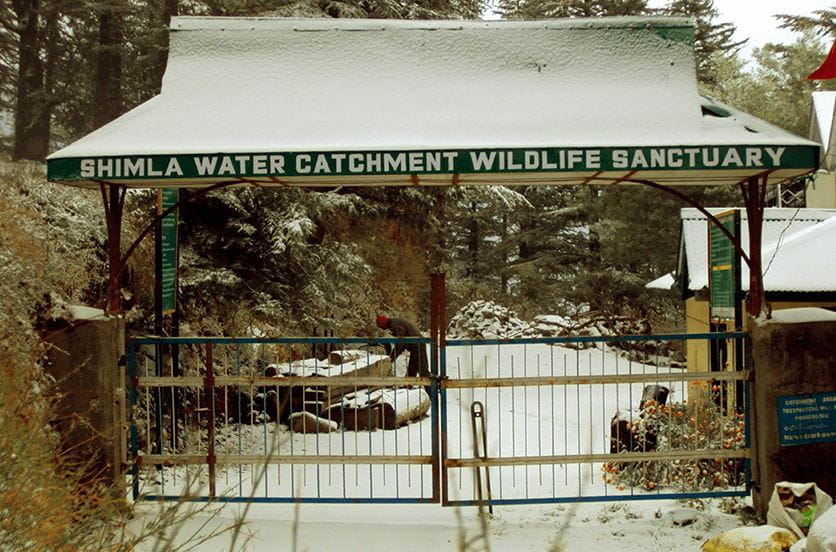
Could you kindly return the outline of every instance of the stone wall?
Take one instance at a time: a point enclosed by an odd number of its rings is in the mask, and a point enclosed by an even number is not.
[[[836,471],[833,467],[836,456],[836,442],[780,446],[777,406],[778,397],[836,391],[836,314],[820,309],[797,309],[807,311],[821,311],[819,316],[809,317],[820,321],[805,321],[805,317],[798,316],[788,324],[778,320],[760,324],[750,321],[754,373],[752,423],[753,477],[755,482],[754,505],[765,516],[768,501],[775,483],[784,480],[798,482],[816,482],[824,491],[836,496]]]
[[[50,330],[47,372],[56,379],[59,396],[57,400],[55,424],[61,437],[62,449],[75,460],[87,464],[89,478],[108,483],[119,481],[125,456],[124,407],[125,388],[124,367],[119,366],[119,359],[124,353],[125,336],[123,319],[100,315],[81,320],[71,318],[59,322]]]

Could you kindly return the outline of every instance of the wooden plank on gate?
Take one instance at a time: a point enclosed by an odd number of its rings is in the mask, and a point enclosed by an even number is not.
[[[215,376],[215,387],[230,386],[283,387],[353,387],[357,386],[388,387],[426,386],[432,384],[432,379],[428,377],[393,377],[365,376],[361,377],[339,376],[316,378],[305,376],[297,376],[276,378],[272,377],[220,376]],[[149,376],[137,378],[137,387],[200,387],[204,385],[204,377],[159,377]]]
[[[639,452],[621,453],[617,454],[607,453],[571,455],[508,457],[495,457],[486,459],[476,458],[448,458],[444,464],[448,467],[461,468],[479,466],[507,466],[520,465],[592,463],[597,462],[630,462],[712,459],[751,458],[751,449],[704,449],[698,450]]]
[[[641,374],[566,376],[549,376],[459,379],[449,379],[444,382],[445,387],[449,389],[456,388],[512,387],[593,384],[640,383],[655,381],[674,382],[703,381],[745,381],[749,379],[750,371],[740,372],[712,372]]]
[[[215,459],[216,465],[225,465],[252,464],[256,465],[279,464],[342,464],[346,465],[363,464],[376,464],[427,465],[432,463],[432,456],[426,455],[402,456],[388,455],[354,455],[338,456],[316,455],[300,455],[286,456],[282,455],[234,454],[216,454]],[[189,455],[179,454],[164,455],[146,454],[139,457],[141,463],[147,465],[161,465],[165,466],[182,465],[199,465],[206,464],[207,455]]]

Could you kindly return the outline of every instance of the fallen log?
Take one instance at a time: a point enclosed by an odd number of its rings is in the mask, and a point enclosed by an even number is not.
[[[292,414],[289,418],[289,423],[293,432],[306,433],[329,433],[338,429],[338,423],[317,416],[309,412],[301,412]]]
[[[273,410],[277,411],[277,419],[282,422],[287,422],[292,414],[307,410],[312,410],[310,402],[319,402],[322,406],[321,412],[330,405],[341,400],[344,395],[365,389],[367,385],[327,385],[328,377],[384,377],[391,374],[391,359],[385,355],[370,355],[362,351],[354,351],[351,353],[361,353],[360,357],[353,360],[341,363],[320,362],[315,359],[308,359],[290,364],[280,374],[276,374],[276,378],[299,376],[310,378],[311,384],[276,388]],[[278,370],[278,366],[272,365],[268,369]],[[351,351],[336,351],[333,353],[346,353]]]
[[[365,430],[372,431],[379,428],[388,429],[395,429],[411,421],[421,418],[430,410],[430,398],[422,388],[399,388],[397,389],[380,389],[369,392],[347,395],[339,402],[329,407],[324,416],[332,420],[338,420],[349,430]]]
[[[364,358],[368,354],[367,351],[346,349],[347,350],[341,350],[331,351],[328,356],[328,360],[331,365],[337,365],[346,363]]]

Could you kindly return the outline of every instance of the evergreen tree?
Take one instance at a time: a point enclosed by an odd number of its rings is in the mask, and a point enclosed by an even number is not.
[[[672,0],[662,11],[665,15],[694,17],[696,21],[695,37],[695,50],[698,82],[706,84],[716,84],[717,62],[721,59],[733,57],[746,41],[739,41],[735,42],[732,38],[736,28],[731,22],[718,23],[714,21],[719,14],[714,5],[713,0]]]
[[[782,22],[780,28],[787,28],[797,32],[811,31],[817,36],[829,40],[836,38],[836,9],[830,7],[829,9],[815,10],[810,16],[792,15],[778,15],[775,17]]]
[[[591,17],[641,15],[649,13],[646,0],[500,0],[498,4],[498,10],[505,18],[512,19],[570,18],[577,17]]]
[[[742,62],[736,59],[730,59],[718,64],[718,84],[705,89],[711,96],[800,136],[806,136],[808,131],[811,97],[811,93],[816,90],[836,90],[836,84],[832,81],[809,81],[805,77],[819,66],[826,53],[826,45],[819,40],[813,30],[806,30],[793,44],[767,44],[753,52],[754,68],[744,69]]]
[[[509,280],[512,272],[510,268],[516,257],[514,236],[519,232],[519,221],[534,208],[519,190],[498,186],[472,186],[451,189],[446,200],[448,207],[444,221],[445,243],[449,256],[447,277],[451,294],[448,300],[453,310],[476,297],[504,302],[508,300],[510,291]]]

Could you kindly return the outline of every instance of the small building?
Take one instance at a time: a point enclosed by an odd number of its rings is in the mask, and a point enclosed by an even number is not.
[[[819,169],[808,178],[799,179],[788,183],[779,184],[768,191],[766,201],[768,205],[777,207],[836,208],[836,126],[833,121],[836,116],[836,91],[818,91],[812,93],[809,139],[822,144],[822,152]]]
[[[836,310],[836,209],[767,208],[764,213],[763,236],[763,268],[766,299],[771,310],[811,306]],[[680,214],[681,219],[680,246],[676,273],[671,277],[663,277],[650,283],[648,287],[679,289],[685,303],[686,333],[698,333],[733,330],[723,324],[712,324],[709,314],[708,224],[704,215],[694,208],[682,208]],[[705,343],[691,341],[686,352],[690,371],[718,371],[727,368],[730,356],[714,351],[709,354]],[[744,250],[748,252],[748,235],[745,209],[741,209],[741,240]],[[743,292],[748,291],[749,277],[746,265],[742,262],[741,283]],[[712,214],[730,210],[729,208],[708,208]]]

